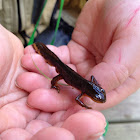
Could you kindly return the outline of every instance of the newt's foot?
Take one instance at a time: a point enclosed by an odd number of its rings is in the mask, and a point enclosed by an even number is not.
[[[92,107],[89,107],[83,103],[80,99],[82,97],[83,93],[82,93],[75,98],[75,99],[77,103],[83,107],[87,108],[88,109],[92,109]]]
[[[50,87],[56,89],[59,94],[60,91],[60,87],[58,86],[52,86]]]

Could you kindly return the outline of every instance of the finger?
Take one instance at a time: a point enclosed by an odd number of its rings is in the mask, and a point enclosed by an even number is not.
[[[52,140],[57,140],[55,139],[59,140],[63,140],[61,139],[68,140],[75,140],[74,135],[73,137],[72,133],[67,130],[63,128],[50,127],[45,129],[44,129],[40,131],[30,139],[33,140],[47,140],[45,139]]]
[[[24,55],[25,54],[35,53],[35,51],[32,46],[33,45],[28,45],[30,46],[25,47],[24,51]]]
[[[68,89],[60,91],[60,93],[59,93],[54,89],[38,89],[30,93],[30,95],[28,97],[28,101],[27,101],[30,107],[31,105],[34,109],[35,108],[48,112],[54,112],[62,110],[65,110],[72,106],[76,104],[74,96],[76,95],[76,91],[75,93],[74,89]]]
[[[55,126],[60,127],[62,126],[64,121],[70,116],[80,111],[81,110],[85,109],[81,107],[82,106],[76,105],[74,106],[73,106],[69,108],[65,111],[59,111],[52,113],[51,117],[48,119],[48,121],[51,125]]]
[[[25,54],[21,59],[21,64],[26,70],[34,72],[41,74],[44,74],[48,76],[48,77],[52,77],[56,76],[57,72],[56,73],[55,67],[49,66],[45,61],[45,60],[41,55],[37,54]],[[75,65],[68,64],[68,67],[69,65],[72,69],[76,70],[77,69],[73,66]]]
[[[30,139],[32,135],[28,132],[23,129],[19,128],[12,128],[10,129],[9,129],[5,131],[2,133],[1,132],[0,139],[3,140],[21,140]]]
[[[41,74],[42,72],[46,75],[51,76],[52,70],[49,66],[45,61],[43,57],[41,55],[33,53],[31,55],[31,53],[29,54],[25,54],[21,59],[21,63],[22,67],[29,71],[35,72]]]
[[[111,107],[117,104],[126,98],[133,93],[137,92],[136,91],[140,86],[140,67],[138,67],[134,73],[128,78],[127,79],[125,82],[115,89],[111,91],[108,93],[107,94],[107,102],[104,104],[99,104],[97,107],[97,104],[95,108],[98,109],[101,109],[99,110]],[[93,106],[95,106],[94,104]]]
[[[51,126],[48,122],[40,120],[34,120],[30,121],[26,127],[26,131],[33,135],[40,131],[40,130],[44,128],[51,127]]]
[[[72,115],[66,119],[66,120],[62,126],[64,128],[70,131],[75,137],[75,139],[81,140],[85,140],[86,138],[86,140],[90,139],[95,140],[101,136],[104,132],[104,129],[106,125],[105,119],[103,115],[99,112],[90,110],[81,110],[81,111],[73,115]]]
[[[27,91],[30,92],[39,88],[50,88],[51,86],[51,81],[53,78],[54,77],[59,74],[57,73],[56,73],[55,69],[51,68],[49,68],[51,69],[47,71],[49,72],[45,72],[44,69],[44,67],[39,74],[31,72],[26,72],[21,74],[17,76],[16,82],[16,86],[18,86],[18,87]],[[76,71],[76,67],[75,69],[74,65],[67,65],[70,67],[74,70]],[[58,84],[64,83],[63,79],[62,81],[61,79],[59,83],[58,81]],[[31,69],[33,69],[34,72],[36,68],[34,70],[33,66]],[[40,67],[39,69],[41,69]],[[64,87],[63,89],[65,89]]]
[[[59,47],[55,47],[51,45],[47,45],[48,48],[58,56],[63,63],[67,64],[71,63],[70,62],[69,50],[67,46],[65,45]]]
[[[107,99],[106,103],[102,104],[96,103],[91,100],[92,99],[86,98],[86,102],[84,99],[84,101],[88,106],[92,106],[92,108],[99,110],[103,110],[107,108],[113,107],[115,105],[119,103],[125,99],[130,95],[133,93],[137,92],[136,91],[140,86],[140,67],[138,67],[134,73],[129,77],[127,79],[125,82],[113,90],[112,90],[109,92],[107,92],[106,97],[107,95]]]
[[[59,47],[57,47],[50,45],[46,45],[49,49],[57,55],[63,62],[67,64],[67,63],[71,63],[70,62],[69,50],[68,47],[64,45]],[[25,48],[24,53],[25,54],[35,53],[34,48],[33,50],[32,46],[29,46]]]
[[[51,87],[50,80],[49,80],[43,76],[39,74],[30,72],[26,72],[24,73],[23,73],[19,75],[18,76],[16,80],[16,86],[26,91],[30,92],[40,88],[46,88],[46,89]]]

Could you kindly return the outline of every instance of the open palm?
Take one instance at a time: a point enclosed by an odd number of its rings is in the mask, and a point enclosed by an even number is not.
[[[46,104],[39,102],[43,95],[41,91],[39,96],[35,94],[37,93],[35,89],[41,86],[47,86],[47,81],[45,84],[45,78],[40,75],[36,81],[32,81],[36,76],[36,74],[31,72],[29,73],[24,70],[21,66],[21,57],[23,56],[24,50],[22,45],[18,38],[8,31],[1,26],[0,27],[0,42],[1,40],[0,49],[0,57],[1,55],[0,64],[0,87],[1,85],[0,92],[0,139],[5,140],[25,140],[29,139],[36,140],[43,140],[47,139],[51,140],[56,139],[66,139],[68,140],[81,139],[79,140],[92,138],[94,139],[98,138],[104,131],[105,124],[105,120],[104,116],[100,113],[96,111],[81,110],[80,106],[71,107],[66,110],[62,110],[58,106],[61,104],[57,102],[57,107],[56,104],[53,104],[53,99],[55,102],[55,96],[54,99],[50,97],[50,103],[52,101],[48,107],[46,107],[48,103],[46,101]],[[21,76],[28,73],[31,81],[27,81],[26,76],[23,78]],[[33,108],[29,107],[32,103],[33,102],[37,104]],[[31,93],[28,99],[28,104],[27,102],[27,98],[30,91]],[[37,96],[32,99],[32,94],[34,94]],[[52,91],[48,89],[48,91],[51,94]],[[44,106],[44,109],[41,109],[41,106]],[[22,59],[26,58],[26,54]],[[29,85],[26,89],[25,87],[25,86]],[[16,83],[16,77],[18,85]],[[19,88],[23,86],[23,89]],[[39,109],[33,109],[36,107]],[[95,123],[95,126],[91,125]],[[25,52],[29,49],[26,49],[25,51]],[[22,90],[25,88],[26,90]]]

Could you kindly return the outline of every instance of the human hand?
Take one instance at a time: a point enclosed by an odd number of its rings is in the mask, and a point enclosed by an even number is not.
[[[109,0],[100,0],[102,1],[94,0],[89,0],[83,9],[77,21],[75,29],[73,33],[72,38],[68,45],[69,50],[62,50],[66,48],[63,48],[59,53],[67,55],[62,60],[68,64],[73,64],[73,66],[81,75],[87,79],[90,79],[90,75],[94,75],[97,80],[106,91],[107,95],[107,102],[103,104],[99,104],[92,101],[86,98],[84,102],[89,106],[91,106],[95,109],[105,109],[111,107],[115,105],[123,100],[138,89],[140,85],[140,54],[139,56],[140,46],[139,48],[140,41],[139,37],[140,35],[139,26],[140,6],[139,8],[140,1],[138,0],[135,1],[127,0],[120,1],[120,0],[113,1]]]
[[[139,18],[139,1],[134,2],[126,0],[121,1],[117,0],[116,1],[106,0],[102,1],[94,0],[89,0],[86,5],[81,14],[77,22],[77,24],[72,37],[72,41],[68,45],[69,48],[63,47],[59,48],[56,52],[65,63],[69,64],[73,64],[73,67],[84,77],[88,78],[93,74],[102,86],[107,92],[107,102],[104,104],[98,104],[91,102],[93,108],[100,109],[104,109],[112,106],[118,103],[124,99],[138,89],[140,83],[139,70]],[[65,110],[69,109],[72,102],[72,97],[77,95],[64,94],[63,90],[60,96],[52,91],[46,91],[48,83],[46,79],[46,86],[42,84],[44,79],[40,80],[40,83],[36,80],[37,81],[35,85],[31,90],[31,84],[29,84],[30,87],[27,87],[28,83],[34,83],[35,82],[28,82],[31,80],[28,76],[23,77],[28,81],[23,85],[19,84],[24,90],[31,92],[28,99],[28,104],[36,108],[46,111],[56,111]],[[34,62],[38,63],[41,61],[39,68],[45,73],[53,77],[54,71],[50,74],[49,68],[46,64],[43,68],[44,62],[40,58]],[[23,66],[32,71],[38,73],[29,61],[25,61],[28,56],[25,56],[23,62]],[[40,88],[46,88],[45,91],[41,89]],[[35,89],[35,86],[37,86],[39,89]],[[25,54],[29,54],[27,52],[25,50]],[[48,70],[46,73],[44,69]],[[39,79],[37,78],[31,78],[34,79]],[[33,58],[38,56],[33,56]],[[52,92],[52,94],[47,94]]]
[[[86,4],[81,13],[79,17],[74,31],[72,37],[72,39],[68,45],[70,53],[70,62],[75,65],[78,72],[89,80],[91,75],[94,75],[97,80],[107,92],[107,100],[105,104],[100,104],[92,103],[92,107],[98,109],[105,109],[113,106],[117,104],[131,94],[137,90],[140,86],[140,46],[140,12],[140,0],[133,0],[135,1],[127,0],[114,0],[116,1],[108,0],[89,0]]]
[[[36,109],[28,107],[27,103],[28,92],[21,89],[15,85],[15,81],[18,75],[20,75],[17,80],[19,80],[21,75],[27,73],[21,66],[20,63],[20,59],[23,54],[23,47],[19,39],[0,25],[0,43],[1,41],[0,50],[0,57],[1,55],[0,64],[0,87],[1,85],[0,92],[0,140],[25,140],[29,139],[33,140],[58,139],[56,140],[63,139],[71,140],[78,139],[97,139],[103,133],[105,125],[105,119],[103,115],[99,112],[90,110],[82,110],[78,106],[72,107],[66,110],[61,110],[56,105],[56,111],[51,112],[49,111],[40,111],[42,106],[46,107],[47,102],[39,103],[39,100],[42,98],[43,94],[38,92],[40,95],[33,98],[30,95],[28,99],[28,104],[33,102],[37,104],[38,108]],[[43,83],[43,78],[39,75],[37,75],[41,77],[36,80],[38,81],[33,81],[26,83],[26,76],[19,84],[24,86],[27,84],[31,87],[28,88],[30,91],[37,86],[41,85],[41,83],[47,86],[47,83]],[[54,106],[52,101],[51,108],[46,108],[46,110],[54,110]],[[31,79],[37,74],[31,72],[30,75],[33,76]],[[47,96],[54,91],[48,90]],[[48,98],[55,101],[55,98]],[[35,94],[35,91],[29,95]]]

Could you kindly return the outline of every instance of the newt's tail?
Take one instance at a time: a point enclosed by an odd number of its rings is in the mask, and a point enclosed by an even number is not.
[[[56,63],[60,62],[61,60],[49,49],[48,48],[45,44],[38,42],[34,43],[32,44],[34,45],[32,45],[35,51],[42,56],[43,56],[44,60],[45,58],[46,63],[47,63],[52,66],[56,66]]]

